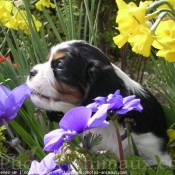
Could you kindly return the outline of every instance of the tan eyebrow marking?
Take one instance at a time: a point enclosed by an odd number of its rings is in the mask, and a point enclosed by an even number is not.
[[[52,60],[55,60],[61,58],[65,56],[65,53],[63,52],[57,52],[53,54]]]
[[[65,53],[64,52],[60,52],[58,51],[54,54],[53,55],[52,60],[55,60],[63,57],[64,55],[65,57]],[[51,55],[51,53],[49,52],[46,57],[46,60],[49,60]]]

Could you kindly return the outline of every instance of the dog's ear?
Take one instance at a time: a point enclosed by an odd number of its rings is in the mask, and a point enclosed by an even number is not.
[[[99,67],[94,65],[95,64],[91,63],[87,66],[86,72],[87,80],[90,85],[93,85],[95,82],[99,77],[101,73],[101,71]]]

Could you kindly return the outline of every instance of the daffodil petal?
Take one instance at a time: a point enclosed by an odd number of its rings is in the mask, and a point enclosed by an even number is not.
[[[169,129],[168,128],[167,133],[169,137],[169,140],[168,145],[174,141],[175,139],[175,130],[171,129]]]

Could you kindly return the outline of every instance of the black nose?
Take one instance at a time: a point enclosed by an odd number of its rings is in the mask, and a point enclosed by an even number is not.
[[[33,69],[32,69],[29,74],[29,77],[30,79],[35,76],[38,72],[37,70]]]

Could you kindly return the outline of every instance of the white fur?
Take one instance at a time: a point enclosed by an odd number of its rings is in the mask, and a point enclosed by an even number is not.
[[[58,92],[57,92],[53,86],[55,82],[55,78],[54,77],[53,72],[50,65],[50,61],[47,62],[43,64],[40,64],[36,65],[33,69],[39,72],[32,78],[30,80],[28,76],[27,83],[28,85],[32,90],[48,97],[50,97],[50,99],[43,98],[42,96],[38,95],[31,95],[31,99],[34,104],[38,107],[46,110],[61,111],[65,113],[69,110],[75,107],[75,105],[74,105],[60,101],[54,101],[54,99],[57,95]]]
[[[117,75],[123,80],[125,84],[128,89],[129,90],[130,90],[134,93],[139,93],[144,95],[144,91],[141,85],[130,78],[120,69],[118,67],[111,63],[111,64],[113,67]]]
[[[70,47],[68,46],[76,42],[77,44],[77,42],[81,42],[81,40],[71,40],[69,41],[63,42],[52,47],[51,49],[51,53],[50,60],[52,60],[52,58],[53,54],[57,52],[59,50],[61,50]]]
[[[132,133],[132,136],[139,152],[140,156],[150,165],[158,164],[157,163],[155,157],[157,155],[158,155],[164,165],[172,165],[172,161],[171,157],[167,153],[163,154],[159,149],[159,145],[161,145],[162,140],[151,133],[142,134],[138,134]],[[93,148],[92,151],[96,152],[102,150],[109,150],[114,153],[115,153],[118,159],[119,159],[119,156],[118,143],[115,128],[112,121],[109,121],[109,125],[107,127],[91,129],[92,130],[89,130],[93,133],[102,134],[103,138],[101,142],[102,143],[98,145]],[[122,143],[124,154],[124,156],[128,156],[128,139],[126,138]],[[120,126],[119,128],[120,134],[123,134],[124,132],[124,128]],[[89,131],[86,131],[87,134]],[[133,149],[132,152],[133,154]]]

